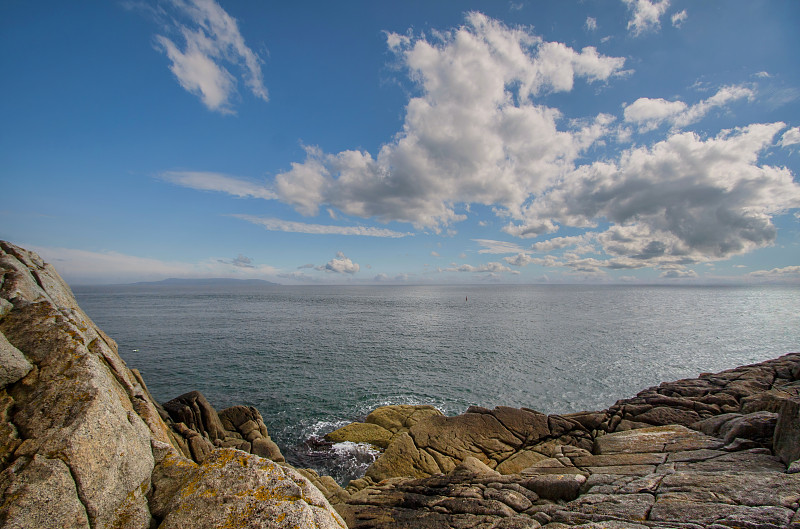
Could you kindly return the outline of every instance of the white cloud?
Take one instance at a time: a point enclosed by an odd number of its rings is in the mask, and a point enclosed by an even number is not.
[[[688,19],[688,15],[685,9],[681,11],[673,14],[671,18],[672,25],[675,27],[679,27]]]
[[[495,274],[504,272],[515,273],[519,273],[498,262],[490,262],[488,263],[477,266],[466,264],[455,266],[445,269],[446,271],[453,272],[486,273]]]
[[[404,233],[386,229],[372,227],[356,226],[341,226],[313,224],[282,220],[276,218],[260,217],[249,215],[239,214],[235,214],[230,216],[261,226],[270,231],[276,231],[311,234],[326,235],[341,235],[364,236],[390,238],[400,238],[414,235],[411,233]]]
[[[597,28],[597,22],[595,18],[591,17],[587,17],[585,22],[585,26],[588,31],[595,31]]]
[[[638,99],[624,109],[624,121],[638,125],[640,133],[655,129],[664,122],[670,123],[673,129],[680,129],[701,119],[713,108],[724,106],[733,101],[746,98],[751,99],[756,95],[753,90],[747,87],[739,85],[723,86],[714,95],[691,106],[681,101],[668,101],[661,98],[654,99],[645,97]]]
[[[749,276],[756,278],[763,279],[782,280],[791,279],[800,280],[800,266],[789,266],[781,268],[775,268],[768,270],[759,270],[751,272]]]
[[[438,252],[434,251],[431,251],[430,255],[433,257],[438,258],[442,257],[441,256]]]
[[[693,270],[670,269],[664,271],[660,276],[661,278],[670,279],[694,279],[698,277],[698,274]]]
[[[518,253],[524,251],[522,247],[515,243],[485,239],[473,239],[473,241],[479,243],[483,248],[477,252],[483,254],[495,254]]]
[[[596,237],[605,252],[618,260],[606,264],[615,267],[681,265],[725,258],[772,244],[777,233],[770,217],[800,206],[800,188],[789,169],[758,164],[758,153],[773,143],[773,138],[785,124],[753,124],[745,128],[722,132],[717,137],[704,140],[691,132],[675,134],[651,147],[632,148],[624,152],[618,162],[603,161],[580,167],[560,184],[535,199],[525,212],[527,219],[519,228],[523,231],[529,226],[556,225],[580,227],[596,226],[600,219],[612,225]]]
[[[660,17],[664,15],[669,6],[669,0],[661,0],[656,2],[649,0],[622,0],[632,12],[632,17],[628,23],[627,28],[634,36],[638,36],[645,32],[660,29]]]
[[[214,191],[223,192],[235,196],[245,198],[276,199],[277,195],[266,185],[219,173],[191,171],[169,171],[161,174],[160,178],[174,184],[198,190]]]
[[[96,252],[66,248],[32,247],[30,249],[40,254],[46,262],[50,262],[69,284],[89,284],[126,283],[140,281],[152,281],[170,278],[258,278],[265,279],[274,278],[278,272],[276,268],[264,265],[256,265],[251,262],[246,266],[241,266],[248,258],[241,256],[232,260],[217,258],[210,258],[197,262],[167,261],[124,254],[117,252]]]
[[[230,98],[236,93],[236,78],[224,65],[232,65],[240,68],[246,85],[257,98],[267,101],[268,95],[262,79],[261,60],[246,44],[239,31],[237,21],[233,18],[213,0],[172,0],[172,5],[181,17],[190,21],[188,25],[172,19],[174,26],[166,29],[180,34],[185,44],[182,50],[169,36],[156,35],[156,42],[171,61],[170,69],[184,89],[200,97],[207,108],[223,113],[232,113]]]
[[[422,92],[408,102],[403,128],[393,141],[382,146],[376,156],[364,151],[346,151],[328,155],[315,148],[307,148],[307,159],[276,177],[276,193],[304,214],[314,215],[322,205],[334,207],[349,215],[412,222],[415,226],[439,230],[466,217],[456,205],[474,203],[497,205],[516,212],[531,194],[542,190],[570,170],[575,159],[608,131],[611,116],[604,115],[565,130],[559,130],[560,111],[533,103],[533,97],[545,93],[571,90],[576,76],[590,82],[603,81],[620,74],[625,59],[603,56],[590,46],[578,52],[560,43],[545,42],[526,28],[511,28],[478,13],[470,13],[466,25],[430,41],[425,38],[388,34],[387,41]]]
[[[771,76],[768,72],[764,71],[760,71],[756,73],[755,76],[761,78],[770,78]]]
[[[589,232],[589,233],[577,236],[555,237],[548,240],[538,242],[531,245],[531,249],[533,252],[542,253],[550,252],[554,250],[561,249],[572,246],[584,245],[594,239],[597,234],[593,232]]]
[[[789,129],[783,134],[781,139],[778,143],[779,146],[786,147],[792,145],[800,144],[800,127],[794,127]]]
[[[337,256],[330,261],[328,263],[317,268],[318,270],[342,274],[355,274],[360,270],[360,266],[344,255],[342,251],[337,252]]]

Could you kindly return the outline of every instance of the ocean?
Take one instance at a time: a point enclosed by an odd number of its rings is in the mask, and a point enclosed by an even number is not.
[[[571,285],[507,286],[203,286],[131,285],[74,287],[77,301],[94,322],[118,343],[120,354],[129,366],[140,370],[153,396],[162,403],[191,390],[200,390],[218,410],[236,404],[255,406],[263,416],[270,433],[290,463],[329,474],[343,484],[361,475],[377,453],[360,446],[324,443],[321,436],[386,404],[433,404],[449,416],[464,412],[470,405],[527,407],[549,414],[601,409],[660,382],[692,377],[769,359],[800,349],[800,287],[600,286]]]

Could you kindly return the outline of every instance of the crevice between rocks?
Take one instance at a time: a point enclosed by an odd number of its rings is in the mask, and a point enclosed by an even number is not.
[[[56,458],[63,462],[67,468],[75,485],[78,499],[84,509],[89,526],[90,529],[95,529],[95,523],[94,517],[91,513],[80,482],[79,478],[70,464],[69,460],[62,454],[56,454]]]

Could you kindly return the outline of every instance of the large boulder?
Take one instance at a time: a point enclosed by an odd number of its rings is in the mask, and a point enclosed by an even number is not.
[[[430,417],[439,417],[443,416],[442,412],[430,405],[387,405],[375,409],[366,417],[363,423],[359,422],[351,423],[325,435],[327,441],[336,443],[341,442],[368,443],[380,449],[386,449],[391,442],[423,419]]]
[[[200,466],[180,457],[177,453],[162,446],[156,473],[164,485],[155,491],[153,503],[154,513],[161,519],[159,529],[197,529],[227,527],[254,529],[276,529],[290,527],[304,527],[322,529],[347,529],[345,524],[320,491],[296,470],[238,450],[228,449],[215,450]]]

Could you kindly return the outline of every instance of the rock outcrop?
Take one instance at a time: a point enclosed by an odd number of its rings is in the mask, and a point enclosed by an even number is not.
[[[179,435],[174,438],[184,455],[201,464],[216,447],[234,448],[278,462],[285,462],[278,446],[269,436],[261,415],[254,407],[236,406],[225,409],[218,413],[199,391],[191,391],[162,405],[168,415],[167,420],[173,431]]]
[[[416,424],[427,417],[440,417],[444,415],[438,409],[430,405],[389,405],[377,408],[367,415],[363,423],[359,422],[352,423],[325,435],[327,441],[336,443],[346,441],[358,443],[367,443],[379,448],[387,448],[389,444]]]
[[[204,455],[202,466],[182,455],[187,448],[172,429],[164,411],[153,401],[137,372],[128,369],[117,353],[116,344],[90,321],[56,271],[35,254],[5,242],[0,242],[0,481],[0,527],[25,528],[148,529],[152,527],[219,527],[230,521],[229,527],[287,527],[291,521],[305,527],[345,527],[340,517],[311,483],[296,471],[259,457],[223,447]],[[235,433],[253,445],[267,438],[252,409],[225,410],[198,435],[208,437],[214,426],[221,445]],[[247,421],[256,423],[257,437],[251,428]]]
[[[362,479],[334,492],[336,507],[351,528],[401,527],[406,528],[525,528],[606,527],[627,529],[657,527],[722,529],[726,527],[769,528],[800,526],[800,397],[800,354],[791,354],[771,361],[649,388],[602,411],[548,416],[531,410],[500,407],[491,410],[474,407],[457,417],[434,416],[418,421],[406,433],[396,436]]]

